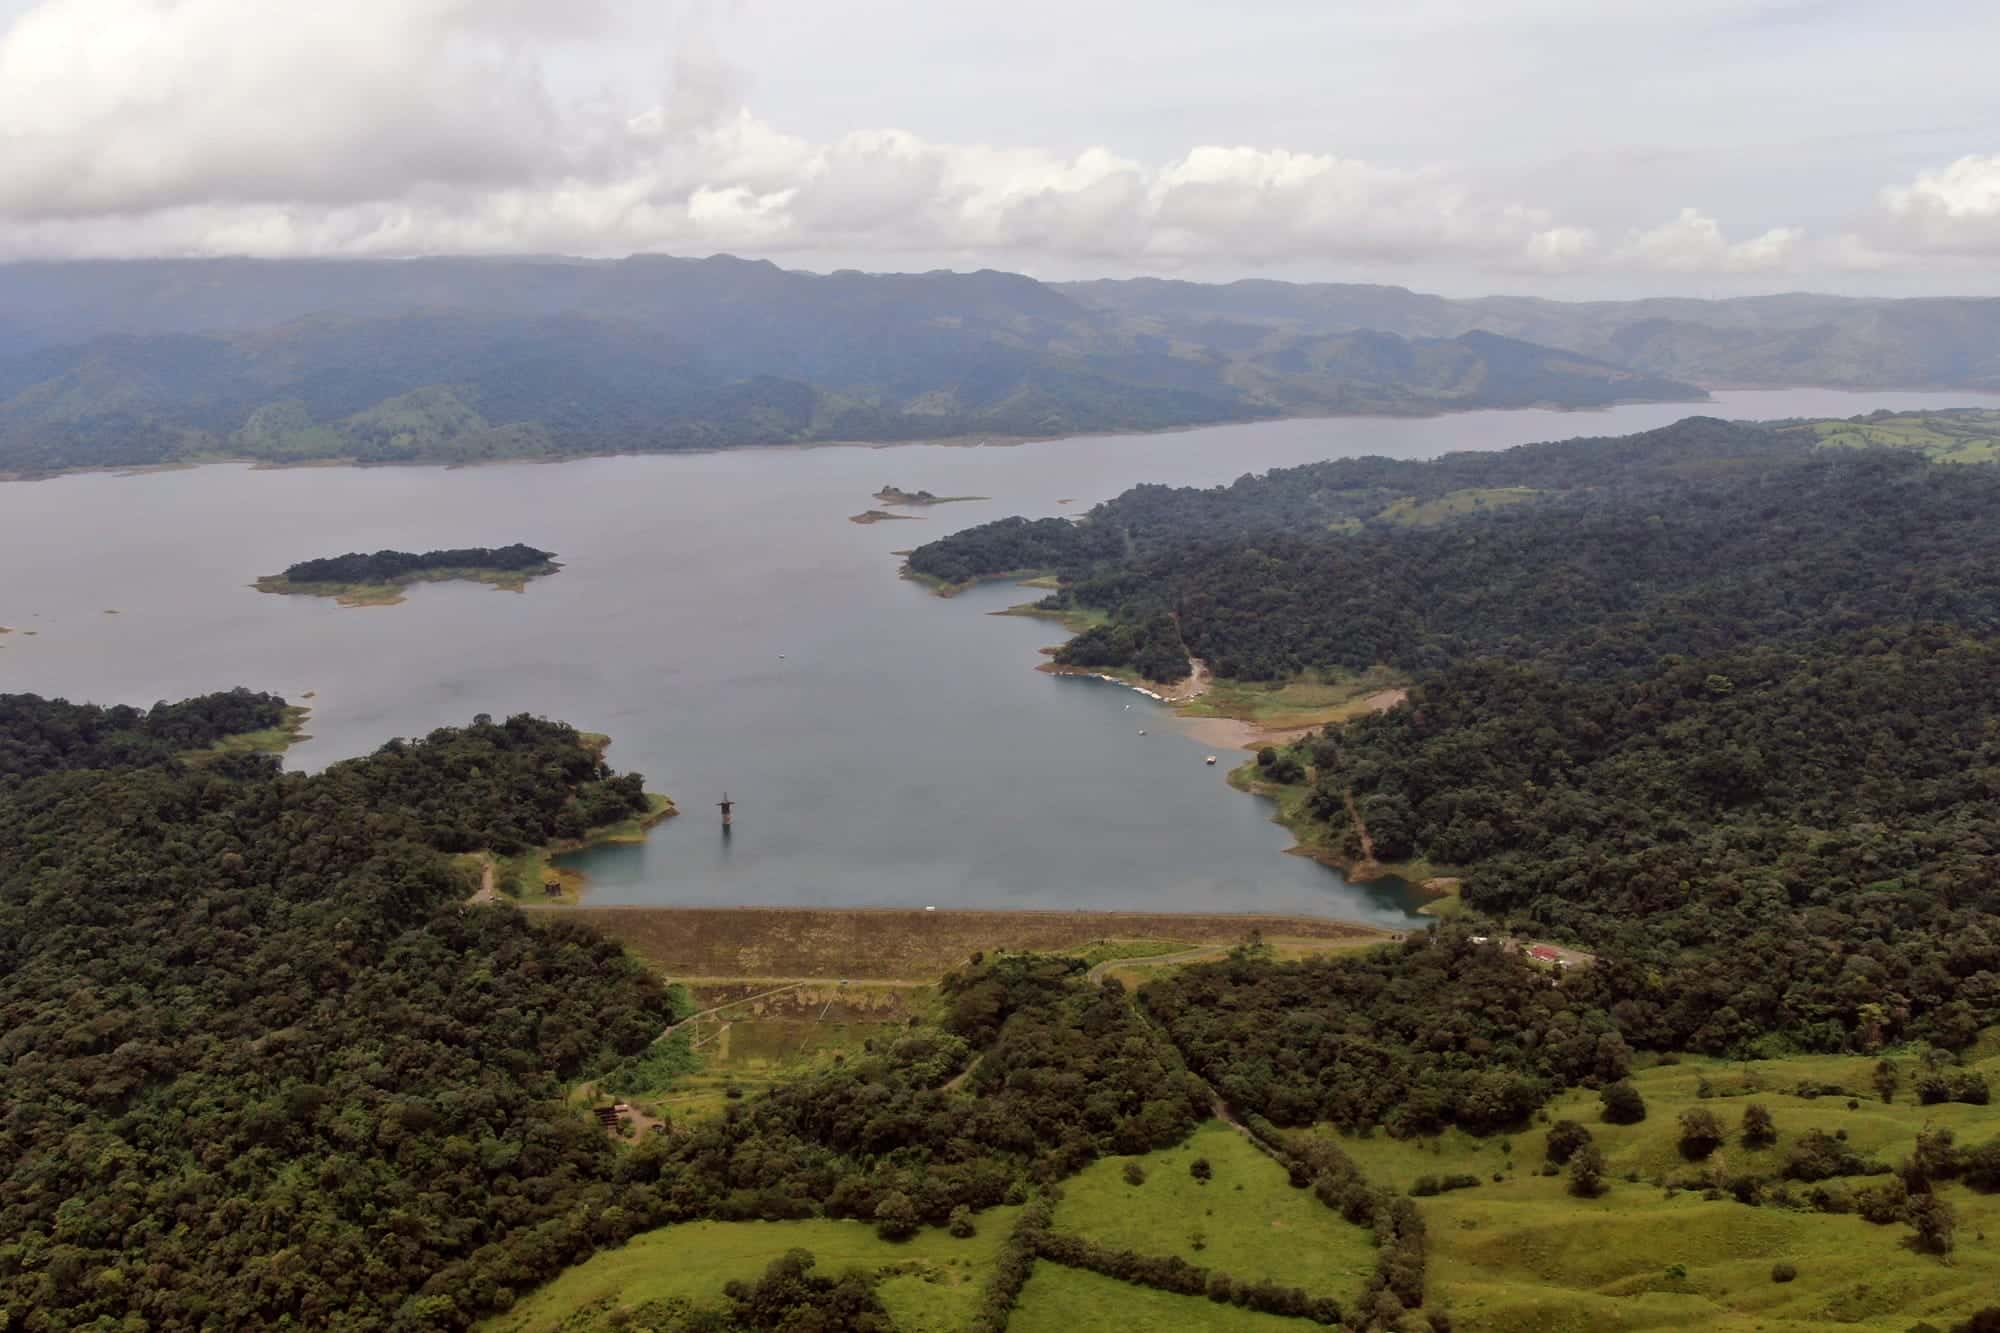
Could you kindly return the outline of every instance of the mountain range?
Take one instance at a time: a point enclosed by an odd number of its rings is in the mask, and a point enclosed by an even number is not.
[[[1150,429],[1289,415],[1405,414],[1520,406],[1596,407],[1619,401],[1699,401],[1712,384],[2000,386],[2000,301],[1863,301],[1817,296],[1577,304],[1510,298],[1457,301],[1388,287],[1241,282],[1220,286],[1153,280],[1050,284],[1009,273],[813,274],[726,256],[695,260],[643,255],[613,262],[542,258],[353,261],[186,260],[0,266],[0,469],[17,473],[220,457],[275,460],[452,461],[813,441],[1052,435]]]

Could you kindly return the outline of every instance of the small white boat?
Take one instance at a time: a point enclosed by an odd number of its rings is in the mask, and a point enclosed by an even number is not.
[[[1138,730],[1138,735],[1143,736],[1147,734],[1145,729],[1142,728]]]
[[[1218,762],[1218,757],[1214,755],[1210,755],[1205,758],[1205,764],[1212,766]]]

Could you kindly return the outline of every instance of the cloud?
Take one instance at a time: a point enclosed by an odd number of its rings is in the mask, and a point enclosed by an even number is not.
[[[0,36],[0,257],[248,254],[261,256],[537,252],[601,255],[653,250],[845,255],[884,267],[921,255],[1033,268],[1051,261],[1163,270],[1209,266],[1455,264],[1499,272],[1554,273],[1615,269],[1755,273],[1786,267],[1802,234],[1784,227],[1732,244],[1697,210],[1608,250],[1590,225],[1511,194],[1490,175],[1245,144],[1201,144],[1150,165],[1101,146],[1061,152],[1034,146],[936,142],[900,128],[864,129],[802,138],[752,113],[749,78],[687,33],[655,94],[635,104],[608,90],[568,97],[553,67],[566,49],[588,58],[618,44],[630,15],[618,0],[344,0],[338,5],[273,5],[267,0],[43,0]]]
[[[1773,228],[1753,238],[1735,243],[1727,241],[1718,222],[1693,208],[1684,208],[1674,220],[1633,236],[1620,257],[1636,265],[1671,272],[1753,273],[1782,270],[1792,262],[1805,235],[1802,229],[1794,227]]]
[[[1868,240],[1884,249],[1964,255],[2000,256],[2000,154],[1964,156],[1939,169],[1922,172],[1911,183],[1886,187],[1880,193],[1881,220]]]

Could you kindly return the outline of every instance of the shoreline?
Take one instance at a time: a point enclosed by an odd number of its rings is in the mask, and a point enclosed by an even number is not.
[[[1581,415],[1606,412],[1629,406],[1685,404],[1693,408],[1713,401],[1713,387],[1704,385],[1704,397],[1691,399],[1630,398],[1586,406],[1535,404],[1510,407],[1474,407],[1405,412],[1324,412],[1245,416],[1154,428],[1120,427],[1042,435],[969,435],[897,440],[840,440],[750,443],[681,450],[616,450],[464,460],[429,459],[370,461],[345,456],[284,460],[223,453],[205,454],[150,463],[95,464],[28,472],[0,470],[0,483],[50,481],[66,477],[99,474],[123,477],[237,464],[259,472],[335,467],[363,469],[430,468],[449,471],[512,465],[553,465],[597,459],[700,456],[749,451],[791,451],[836,448],[881,450],[916,447],[971,448],[994,447],[1010,448],[1076,439],[1128,438],[1141,439],[1215,428],[1296,421],[1351,420],[1425,420],[1483,412],[1552,412]],[[1855,393],[1890,393],[1986,392],[1974,389],[1883,387],[1830,390]],[[1778,391],[1823,388],[1814,384],[1755,387],[1721,386],[1724,391]]]
[[[1375,859],[1363,828],[1364,854],[1355,858],[1335,849],[1317,836],[1320,826],[1306,822],[1295,807],[1305,790],[1305,784],[1276,784],[1257,777],[1257,765],[1253,759],[1230,770],[1225,781],[1236,791],[1271,802],[1270,820],[1291,835],[1294,844],[1285,849],[1286,854],[1303,857],[1334,870],[1349,884],[1367,884],[1396,879],[1424,901],[1415,909],[1418,914],[1440,919],[1454,916],[1460,909],[1459,890],[1463,879],[1450,869],[1421,860],[1388,863]]]
[[[1876,394],[1976,395],[1984,399],[2000,399],[1995,391],[1974,386],[1888,384],[1865,386],[1713,383],[1705,385],[1702,399],[1630,398],[1586,406],[1539,404],[1400,412],[1319,412],[1247,416],[1155,428],[1124,427],[1024,436],[991,434],[891,440],[840,440],[752,443],[677,450],[615,450],[468,460],[361,460],[350,457],[285,460],[221,453],[211,453],[153,463],[94,464],[35,471],[0,470],[0,484],[48,481],[100,473],[121,477],[234,465],[261,472],[333,467],[364,469],[427,468],[449,471],[502,466],[549,465],[618,458],[698,457],[749,451],[783,452],[844,448],[878,450],[925,447],[958,448],[1006,448],[1080,440],[1112,438],[1147,439],[1199,430],[1300,421],[1401,421],[1428,420],[1479,413],[1545,412],[1575,417],[1606,413],[1625,407],[1685,405],[1694,408],[1713,403],[1717,393],[1827,392],[1857,396]],[[1752,416],[1733,420],[1791,420],[1799,418]]]

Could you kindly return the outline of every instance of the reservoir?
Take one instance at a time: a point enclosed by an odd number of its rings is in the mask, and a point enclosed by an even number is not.
[[[1120,686],[1035,673],[1039,648],[1063,637],[1051,622],[986,614],[1039,594],[993,585],[945,601],[898,577],[895,551],[998,516],[1079,513],[1138,482],[1211,485],[1272,467],[1361,453],[1411,458],[1575,436],[1627,434],[1698,413],[1753,419],[2000,403],[1992,394],[1801,391],[1721,392],[1710,405],[1638,405],[1591,413],[1485,412],[1424,419],[1303,420],[1002,447],[819,447],[478,467],[260,470],[234,464],[128,476],[93,474],[0,485],[1,690],[143,705],[242,684],[311,704],[310,740],[288,752],[287,766],[311,769],[478,714],[539,713],[613,736],[610,758],[682,808],[643,845],[600,848],[580,856],[594,904],[888,906],[1308,913],[1394,925],[1411,920],[1398,885],[1349,885],[1334,871],[1294,855],[1263,802],[1231,792],[1209,752],[1161,707]],[[401,606],[344,610],[329,600],[258,594],[250,582],[301,559],[355,550],[500,545],[517,540],[557,552],[566,568],[516,594],[469,584],[417,585]],[[883,485],[990,499],[916,510],[920,520],[851,524]],[[715,805],[726,791],[735,804],[733,836],[724,839]]]

